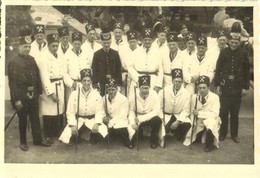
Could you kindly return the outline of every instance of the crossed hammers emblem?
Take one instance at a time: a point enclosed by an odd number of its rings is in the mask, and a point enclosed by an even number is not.
[[[74,38],[79,38],[79,33],[75,33],[74,36]]]
[[[192,34],[188,34],[187,36],[189,40],[190,39],[192,38]]]
[[[172,35],[170,35],[170,39],[173,40],[174,38],[174,36]]]
[[[62,29],[62,34],[65,34],[66,33],[66,29]]]
[[[151,31],[150,29],[146,29],[145,31],[145,35],[150,35]]]
[[[116,27],[119,28],[121,27],[121,23],[116,23]]]
[[[198,39],[200,44],[203,43],[204,43],[204,38],[200,38]]]
[[[135,38],[135,34],[131,32],[130,34],[131,38]]]
[[[143,83],[147,83],[148,78],[147,77],[143,77]]]
[[[179,70],[175,70],[175,74],[176,76],[180,76],[181,71]]]
[[[201,75],[200,82],[205,82],[205,78],[206,77],[202,76]]]
[[[37,26],[37,28],[38,32],[42,32],[43,31],[43,27],[41,26]]]
[[[53,38],[57,41],[58,41],[58,37],[55,33],[53,36]]]
[[[91,24],[90,26],[89,24],[87,27],[88,30],[91,30],[92,28]]]
[[[220,31],[219,32],[221,36],[224,35],[224,31],[222,30]]]

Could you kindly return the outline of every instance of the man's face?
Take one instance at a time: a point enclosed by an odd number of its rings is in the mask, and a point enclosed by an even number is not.
[[[199,84],[198,87],[198,91],[200,95],[204,97],[208,94],[209,90],[209,87],[205,84]]]
[[[114,36],[116,40],[118,40],[122,39],[123,32],[122,29],[115,29],[114,32]]]
[[[25,44],[23,45],[19,45],[19,50],[20,54],[25,55],[27,56],[27,54],[28,56],[31,48],[31,44]]]
[[[178,91],[181,87],[183,82],[183,79],[179,78],[174,78],[173,81],[173,85],[174,89]]]
[[[59,43],[58,42],[54,42],[48,45],[48,47],[49,51],[53,54],[56,54],[57,52]]]
[[[187,41],[186,45],[188,50],[190,51],[194,51],[195,50],[196,42],[192,40],[188,41]]]
[[[143,46],[146,48],[150,48],[152,43],[152,39],[150,38],[144,38],[143,41]]]
[[[107,88],[108,96],[110,99],[114,98],[117,92],[117,88],[115,87],[109,87]]]
[[[107,50],[110,49],[111,41],[112,40],[105,40],[107,41],[102,41],[101,43],[103,47],[103,49]]]
[[[186,45],[185,41],[179,41],[178,44],[178,48],[181,50],[185,50],[186,49]]]
[[[174,52],[177,51],[178,47],[178,43],[176,42],[171,42],[167,43],[167,44],[169,48],[170,52]]]
[[[34,37],[37,43],[40,44],[44,41],[45,35],[41,33],[34,35]]]
[[[166,40],[166,33],[164,32],[160,32],[162,33],[158,33],[158,38],[159,42],[163,44]]]
[[[145,98],[146,98],[150,95],[149,94],[150,87],[145,85],[141,85],[143,86],[140,86],[140,95]]]
[[[183,35],[181,36],[186,36],[188,33],[188,29],[186,28],[184,29],[183,29],[179,32]]]
[[[206,51],[207,51],[207,47],[203,46],[197,46],[197,54],[200,56],[204,56]]]
[[[239,46],[240,45],[240,41],[235,39],[232,39],[229,41],[230,47],[232,50],[236,50]]]
[[[217,39],[218,45],[218,47],[222,49],[226,46],[227,42],[227,37],[223,36],[222,36]]]
[[[82,83],[82,87],[86,90],[90,89],[92,82],[91,78],[89,77],[84,77],[81,82]]]
[[[129,46],[131,49],[135,49],[137,46],[137,40],[133,39],[134,40],[130,40],[128,41],[129,45]]]
[[[60,41],[63,46],[67,46],[69,42],[69,36],[64,36],[60,38]]]
[[[81,48],[82,42],[80,41],[76,41],[78,40],[74,41],[73,40],[72,45],[74,50],[79,51]]]
[[[87,38],[89,42],[93,43],[95,39],[95,36],[96,34],[94,30],[92,30],[87,33]]]

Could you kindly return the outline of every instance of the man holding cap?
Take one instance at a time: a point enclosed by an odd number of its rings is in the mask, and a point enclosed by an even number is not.
[[[250,72],[250,65],[247,51],[240,46],[241,26],[239,30],[239,28],[231,27],[231,33],[229,37],[229,47],[223,49],[220,52],[216,67],[215,80],[216,93],[220,96],[221,109],[220,110],[220,116],[222,120],[222,123],[220,131],[220,141],[224,140],[227,134],[228,130],[228,117],[230,112],[230,130],[232,139],[235,143],[239,143],[238,132],[238,119],[241,102],[241,97],[246,95],[248,88],[249,90]]]
[[[132,80],[131,82],[130,91],[130,95],[133,94],[133,90],[134,86],[137,86],[139,78],[139,76],[147,76],[147,75],[151,77],[151,86],[149,86],[157,92],[162,88],[163,76],[162,57],[158,48],[152,47],[153,33],[152,29],[148,28],[143,31],[143,44],[139,51],[138,56],[138,58],[133,59],[132,63],[129,67],[129,72]]]
[[[50,146],[50,144],[43,141],[41,134],[39,115],[39,106],[38,104],[39,100],[39,96],[42,91],[42,86],[38,67],[33,57],[29,55],[32,39],[31,41],[30,31],[25,34],[20,34],[19,40],[19,53],[9,62],[8,69],[8,75],[10,91],[11,101],[13,106],[17,112],[19,119],[20,146],[20,150],[27,151],[28,149],[26,136],[27,118],[29,114],[30,119],[33,139],[33,144],[43,146]]]
[[[182,69],[175,68],[177,69],[173,69],[171,73],[172,77],[172,83],[171,85],[167,85],[164,89],[159,92],[159,94],[161,101],[161,118],[164,118],[165,130],[166,134],[170,131],[174,132],[176,136],[177,140],[183,142],[185,138],[187,133],[191,126],[190,117],[189,119],[190,111],[190,104],[191,98],[190,94],[183,86],[183,76]]]
[[[167,35],[167,43],[168,47],[162,55],[163,61],[164,80],[163,82],[164,86],[166,86],[172,84],[172,76],[171,71],[176,68],[178,68],[182,70],[183,66],[183,53],[178,47],[178,40],[177,33],[175,32],[169,32]]]
[[[80,132],[83,125],[84,125],[91,130],[90,139],[91,143],[96,143],[97,139],[101,137],[106,137],[107,133],[107,127],[103,123],[103,118],[104,116],[102,108],[102,98],[98,92],[92,88],[92,82],[91,77],[92,79],[91,70],[89,69],[82,69],[80,72],[80,80],[82,85],[72,92],[69,99],[68,103],[67,112],[66,111],[67,117],[67,125],[64,130],[59,139],[60,140],[65,143],[68,144],[75,141],[75,138],[81,134]]]
[[[198,78],[198,94],[194,94],[192,97],[191,102],[191,119],[192,123],[194,118],[195,120],[195,129],[193,133],[192,143],[195,140],[200,141],[205,144],[204,151],[207,152],[214,150],[214,146],[218,148],[219,140],[219,130],[221,122],[219,116],[220,104],[218,95],[215,94],[209,91],[209,87],[210,83],[209,77],[203,75]],[[191,132],[189,132],[185,140],[184,145],[188,146],[191,142]]]
[[[82,34],[79,32],[73,32],[72,35],[72,43],[73,49],[69,50],[65,57],[66,58],[66,62],[64,62],[64,81],[66,88],[66,98],[68,101],[71,92],[77,89],[77,83],[80,82],[80,71],[85,68],[90,68],[91,66],[92,60],[88,54],[81,48],[82,42]]]
[[[113,33],[111,47],[113,49],[116,51],[119,51],[121,47],[125,45],[127,41],[126,37],[125,36],[124,34],[123,36],[124,30],[124,24],[120,22],[117,22],[114,24]]]
[[[57,29],[59,35],[60,41],[60,42],[57,53],[58,53],[59,57],[61,57],[62,60],[66,61],[65,57],[64,56],[72,49],[72,45],[69,42],[69,30],[68,26],[64,26]]]
[[[33,56],[36,61],[37,65],[38,63],[38,61],[41,57],[41,53],[46,50],[47,50],[48,47],[47,42],[45,39],[45,26],[40,24],[36,24],[33,29],[34,37],[35,40],[32,42],[31,46],[30,55]]]
[[[108,79],[113,78],[117,80],[120,87],[121,85],[122,87],[122,80],[121,63],[118,52],[110,48],[111,42],[111,34],[109,30],[104,29],[102,33],[101,32],[102,49],[99,50],[94,53],[93,61],[92,65],[93,77],[93,86],[101,89],[101,96],[105,96],[105,85]]]
[[[130,103],[129,120],[132,131],[129,128],[130,134],[130,138],[133,138],[134,134],[133,129],[137,131],[138,130],[139,131],[138,135],[142,134],[143,130],[142,127],[146,126],[150,126],[151,128],[151,148],[153,149],[157,148],[158,144],[159,136],[158,136],[162,123],[162,121],[159,116],[160,112],[160,100],[158,95],[154,90],[150,89],[150,83],[151,77],[149,76],[140,76],[139,79],[139,89],[136,90],[136,96],[135,94],[131,95],[129,101]]]
[[[43,88],[42,101],[40,105],[40,110],[43,116],[43,126],[46,139],[49,143],[54,144],[54,137],[58,137],[62,126],[64,109],[64,95],[63,72],[63,63],[62,59],[57,53],[58,48],[59,44],[59,39],[58,34],[51,33],[47,35],[48,49],[41,54],[43,54],[38,64]]]

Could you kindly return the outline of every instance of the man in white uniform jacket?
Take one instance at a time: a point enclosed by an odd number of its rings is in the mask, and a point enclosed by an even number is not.
[[[95,41],[96,35],[95,27],[94,25],[89,23],[89,24],[86,25],[85,28],[87,36],[87,38],[83,44],[82,45],[81,49],[87,53],[88,54],[91,61],[93,60],[94,52],[95,52],[102,48],[101,44],[100,44]]]
[[[81,79],[81,84],[76,90],[71,93],[69,100],[66,115],[67,113],[67,123],[68,123],[60,137],[59,140],[67,144],[70,143],[70,139],[73,134],[74,138],[78,135],[78,130],[84,125],[91,130],[90,138],[92,143],[96,143],[95,139],[101,134],[103,138],[107,136],[107,127],[103,123],[104,113],[102,107],[103,103],[102,102],[102,98],[98,92],[92,88],[91,71],[90,69],[84,69],[80,71]]]
[[[38,64],[40,72],[41,79],[43,87],[42,101],[40,104],[40,110],[43,116],[43,126],[46,139],[49,143],[54,143],[53,138],[58,137],[62,126],[63,117],[64,109],[64,89],[63,78],[62,59],[57,55],[57,51],[59,43],[58,34],[49,34],[47,36],[48,46],[48,50],[42,53],[43,54]]]
[[[162,52],[169,47],[167,47],[166,36],[169,31],[169,28],[166,26],[161,25],[163,24],[159,24],[158,29],[156,32],[157,32],[157,37],[152,44],[152,48],[158,48],[161,53],[164,53]]]
[[[48,48],[47,41],[45,39],[45,26],[40,24],[34,26],[33,31],[35,40],[32,42],[31,46],[30,55],[34,57],[37,64],[38,66],[38,61],[40,60],[42,52],[47,50]]]
[[[202,143],[206,143],[205,145],[204,152],[208,152],[214,149],[214,146],[218,148],[219,146],[219,132],[221,121],[219,115],[220,108],[220,104],[218,95],[214,94],[215,93],[210,92],[209,88],[210,82],[209,77],[203,75],[198,78],[198,94],[194,94],[192,97],[191,104],[191,118],[192,122],[195,117],[196,117],[195,123],[195,127],[193,135],[192,142],[197,138],[197,142],[201,140]],[[191,128],[189,133],[188,133],[184,143],[186,146],[190,145],[191,141]]]
[[[169,32],[167,35],[167,44],[168,46],[162,55],[163,61],[164,80],[163,82],[164,86],[171,85],[172,83],[172,76],[171,71],[176,68],[182,69],[183,67],[183,53],[178,47],[178,40],[177,33],[175,32]]]
[[[139,88],[140,89],[136,90],[136,94],[131,95],[129,100],[130,104],[129,118],[130,124],[129,132],[130,134],[130,138],[133,139],[135,132],[133,132],[133,129],[139,131],[138,135],[142,134],[143,130],[142,128],[145,126],[150,126],[151,128],[151,148],[153,149],[157,148],[158,144],[159,136],[158,137],[159,131],[162,125],[162,121],[160,117],[159,118],[160,110],[160,100],[158,95],[154,90],[150,89],[150,76],[140,76],[139,79]]]
[[[108,127],[110,136],[112,137],[118,135],[121,139],[125,146],[126,146],[131,149],[133,148],[133,144],[130,143],[129,135],[127,129],[128,125],[129,103],[128,99],[118,91],[117,86],[117,81],[113,78],[107,80],[106,90],[107,94],[103,97],[103,110],[106,116],[104,117],[104,121],[103,121]]]
[[[64,26],[57,29],[60,39],[60,42],[57,53],[60,58],[61,56],[61,58],[63,62],[63,63],[67,61],[66,57],[65,57],[72,48],[72,46],[69,42],[69,31],[68,26]]]
[[[150,84],[151,89],[154,89],[157,93],[162,87],[163,76],[162,57],[158,49],[159,48],[152,48],[151,46],[153,37],[153,33],[151,29],[149,28],[144,30],[143,35],[143,45],[138,52],[138,58],[133,59],[133,63],[129,66],[129,72],[132,80],[131,83],[130,90],[130,94],[128,95],[132,95],[134,86],[137,86],[138,82],[139,76],[145,76],[149,75],[151,78],[151,86]]]
[[[124,29],[124,24],[120,22],[116,22],[114,25],[113,34],[111,41],[111,48],[118,52],[122,49],[120,48],[127,44],[127,39],[125,35],[123,35]]]
[[[164,89],[159,92],[159,94],[161,101],[161,113],[160,118],[164,118],[165,130],[166,134],[170,131],[172,131],[176,136],[177,140],[181,141],[183,142],[185,138],[187,133],[191,126],[190,117],[189,119],[190,111],[190,105],[191,97],[189,93],[183,86],[183,74],[181,69],[173,69],[171,75],[172,73],[172,78],[173,84],[169,85],[167,85]]]
[[[210,56],[206,54],[207,48],[207,39],[204,37],[199,37],[197,43],[197,49],[196,56],[194,56],[188,59],[184,59],[183,68],[184,80],[186,84],[186,88],[190,93],[191,95],[194,94],[195,90],[195,83],[200,75],[205,75],[209,77],[211,82],[214,76],[214,63]]]
[[[68,101],[71,92],[75,90],[76,90],[78,82],[80,81],[80,71],[85,68],[91,68],[92,59],[90,59],[88,54],[83,50],[81,49],[82,41],[82,34],[79,32],[75,32],[73,33],[72,34],[72,43],[73,49],[69,50],[65,57],[66,57],[66,61],[64,64],[64,80],[66,91],[66,98]]]
[[[186,48],[187,49],[183,50],[185,57],[185,59],[193,56],[196,56],[196,49],[197,51],[196,47],[197,43],[196,45],[197,39],[197,34],[193,32],[188,32],[186,36]]]

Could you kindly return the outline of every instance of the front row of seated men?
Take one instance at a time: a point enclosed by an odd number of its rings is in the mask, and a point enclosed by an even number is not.
[[[183,85],[183,74],[181,69],[176,69],[172,70],[172,84],[165,87],[157,94],[154,90],[150,88],[150,76],[143,76],[139,77],[139,88],[135,88],[134,93],[130,94],[129,100],[118,91],[117,82],[114,78],[108,79],[106,86],[106,95],[102,98],[97,90],[92,88],[91,69],[84,69],[80,72],[81,78],[81,84],[77,90],[73,91],[69,99],[67,110],[67,117],[68,123],[59,139],[64,143],[69,144],[79,135],[84,125],[90,130],[90,142],[94,144],[102,138],[107,139],[108,134],[117,134],[122,140],[125,146],[129,148],[134,148],[137,136],[135,135],[142,135],[143,130],[149,126],[151,129],[150,145],[154,150],[159,144],[163,145],[165,136],[170,132],[176,136],[177,140],[182,142],[187,146],[195,141],[205,143],[204,151],[208,152],[218,146],[219,130],[221,122],[219,116],[220,103],[217,95],[209,91],[210,82],[208,76],[200,76],[197,82],[198,90],[198,94],[190,95]]]

